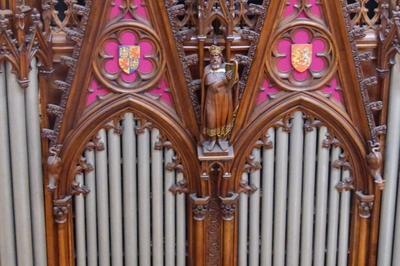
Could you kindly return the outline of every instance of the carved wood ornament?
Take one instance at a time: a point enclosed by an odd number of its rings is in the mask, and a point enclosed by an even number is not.
[[[124,113],[132,111],[139,119],[138,135],[146,128],[155,127],[162,132],[156,148],[174,148],[176,155],[169,168],[183,173],[185,178],[170,188],[170,192],[190,194],[187,205],[192,210],[188,216],[188,265],[236,265],[238,193],[253,193],[257,188],[241,179],[242,171],[255,171],[262,166],[250,155],[254,147],[272,147],[265,133],[269,127],[279,127],[286,131],[291,131],[291,114],[297,110],[306,114],[305,130],[326,125],[331,134],[324,143],[327,147],[339,145],[345,152],[333,167],[350,170],[351,177],[336,185],[337,191],[352,191],[354,198],[351,249],[351,265],[375,265],[381,194],[383,187],[382,166],[389,92],[390,70],[394,55],[399,52],[400,28],[400,7],[397,1],[380,1],[372,17],[365,9],[369,1],[300,0],[296,1],[251,1],[217,0],[201,1],[103,0],[67,1],[64,15],[57,14],[55,2],[50,0],[34,1],[31,7],[11,1],[2,1],[0,15],[0,61],[9,63],[23,88],[27,88],[31,62],[36,57],[39,66],[43,159],[45,165],[47,238],[49,265],[74,265],[73,195],[90,193],[88,188],[74,181],[75,174],[92,170],[90,165],[81,157],[84,149],[102,150],[105,146],[94,136],[102,128],[116,126]],[[234,106],[234,120],[229,137],[229,153],[205,154],[198,151],[202,141],[201,86],[206,67],[212,60],[209,48],[213,45],[224,48],[223,57],[227,63],[237,61],[237,102]],[[122,57],[123,50],[133,53]]]

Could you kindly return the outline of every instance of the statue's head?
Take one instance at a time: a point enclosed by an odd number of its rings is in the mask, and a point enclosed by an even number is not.
[[[210,61],[210,65],[212,69],[218,69],[220,68],[223,61],[223,54],[222,56],[223,47],[215,46],[217,45],[213,45],[209,47]]]

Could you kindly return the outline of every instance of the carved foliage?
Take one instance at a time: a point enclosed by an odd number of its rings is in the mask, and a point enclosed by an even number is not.
[[[74,16],[80,16],[79,24],[76,27],[67,29],[67,33],[75,44],[74,50],[71,56],[63,56],[61,60],[64,65],[69,69],[65,80],[56,80],[55,83],[56,88],[63,92],[57,108],[55,104],[47,108],[51,111],[55,109],[60,110],[56,114],[53,128],[46,128],[42,129],[42,135],[50,140],[50,146],[57,145],[59,133],[61,129],[70,91],[76,73],[76,69],[83,39],[85,34],[92,2],[91,0],[85,0],[85,6],[74,4],[72,9],[69,11],[74,12]],[[47,5],[43,12],[47,15],[46,19],[48,28],[53,15],[51,8]],[[49,13],[46,13],[46,9]]]
[[[361,62],[367,59],[371,60],[372,64],[372,58],[363,56],[363,54],[358,51],[356,40],[364,36],[365,36],[365,28],[361,28],[353,27],[351,18],[350,16],[353,11],[354,13],[354,5],[347,5],[344,0],[342,3],[343,12],[346,24],[346,29],[348,33],[348,37],[350,42],[351,42],[352,52],[356,69],[356,75],[361,91],[361,95],[368,123],[370,135],[370,140],[374,143],[378,143],[379,134],[377,134],[377,128],[386,127],[383,125],[377,127],[377,122],[374,117],[374,111],[376,111],[376,108],[374,108],[374,104],[371,104],[369,93],[369,90],[375,89],[378,84],[376,76],[370,76],[364,75]]]
[[[0,61],[6,60],[11,63],[14,71],[17,74],[20,85],[25,88],[28,86],[29,82],[28,77],[30,70],[30,64],[34,56],[38,57],[42,66],[41,71],[48,73],[52,72],[52,58],[50,45],[47,40],[48,36],[43,33],[43,29],[39,12],[35,9],[31,9],[28,5],[18,5],[15,10],[14,13],[9,10],[3,10],[0,14]]]
[[[358,0],[348,6],[348,10],[350,13],[352,17],[352,21],[354,25],[367,27],[369,28],[373,28],[378,25],[377,24],[379,19],[380,13],[380,11],[378,3],[380,1],[372,0]]]

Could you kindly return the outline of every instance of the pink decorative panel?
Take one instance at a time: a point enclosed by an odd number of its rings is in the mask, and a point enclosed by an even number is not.
[[[261,88],[257,98],[256,100],[256,104],[258,105],[262,103],[267,102],[272,99],[274,98],[279,91],[279,89],[272,85],[268,80],[264,80],[264,81]]]
[[[328,85],[323,89],[322,90],[323,94],[333,101],[338,104],[343,105],[343,98],[342,89],[339,83],[339,81],[337,77],[334,77]]]
[[[96,44],[95,52],[96,58],[93,63],[94,77],[89,89],[89,93],[87,97],[87,106],[91,105],[102,96],[112,93],[139,93],[146,96],[161,102],[169,106],[173,106],[173,100],[169,90],[168,83],[164,77],[166,63],[162,49],[161,41],[157,33],[151,25],[145,0],[113,0],[110,5],[107,18],[108,24],[103,31]]]
[[[287,5],[284,10],[283,17],[290,20],[299,18],[304,19],[319,19],[319,20],[323,19],[323,15],[320,2],[319,0],[310,0],[306,1],[296,0],[288,0]]]
[[[343,97],[337,73],[338,59],[338,52],[332,36],[327,27],[323,10],[322,4],[320,0],[285,0],[286,4],[283,11],[277,32],[273,35],[270,49],[271,53],[266,60],[266,65],[269,76],[269,80],[264,81],[263,88],[260,92],[257,99],[257,104],[261,104],[266,102],[272,98],[277,97],[278,92],[290,92],[313,91],[325,96],[343,108]]]
[[[89,92],[87,96],[86,103],[87,106],[89,106],[98,100],[103,96],[108,95],[110,92],[111,91],[106,88],[105,88],[98,83],[95,79],[92,79],[92,80],[89,86]]]
[[[146,91],[145,95],[147,95],[151,98],[159,101],[170,107],[174,106],[173,105],[173,99],[169,88],[168,81],[163,77],[160,82],[155,87],[150,89]],[[88,92],[89,92],[86,99],[86,105],[89,106],[99,100],[103,97],[111,93],[111,91],[103,86],[98,82],[94,78],[90,84]]]
[[[108,15],[109,22],[98,41],[97,40],[96,57],[94,64],[94,70],[97,80],[106,87],[113,91],[118,93],[133,92],[140,92],[152,88],[157,85],[164,73],[166,63],[163,55],[161,42],[158,35],[151,25],[147,8],[144,0],[112,0]]]
[[[173,106],[173,99],[171,93],[170,95],[170,91],[168,83],[166,79],[162,79],[156,88],[151,89],[147,91],[147,93],[169,106]]]

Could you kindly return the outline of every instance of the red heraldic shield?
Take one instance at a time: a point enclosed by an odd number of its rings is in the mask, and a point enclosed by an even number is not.
[[[127,74],[131,74],[137,69],[139,65],[140,51],[140,46],[139,46],[133,45],[135,46],[119,46],[119,58],[118,63],[119,61],[119,66],[123,72]]]
[[[304,72],[311,66],[312,62],[312,44],[292,44],[291,49],[291,61],[293,68],[299,72]]]

